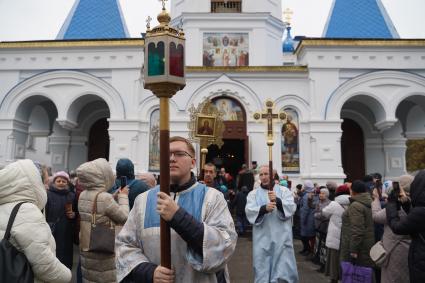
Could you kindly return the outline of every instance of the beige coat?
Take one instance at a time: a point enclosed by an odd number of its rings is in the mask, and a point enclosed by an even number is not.
[[[19,209],[11,230],[11,236],[10,241],[17,249],[25,254],[33,270],[35,282],[47,282],[66,283],[71,281],[71,271],[58,260],[55,255],[56,245],[50,229],[41,211],[44,207],[47,200],[47,196],[44,185],[41,180],[40,174],[31,160],[20,160],[7,166],[0,171],[0,239],[4,237],[8,220],[14,206],[20,202],[27,201]]]
[[[115,255],[109,255],[100,253],[88,252],[91,229],[91,216],[94,199],[97,193],[101,192],[98,197],[96,223],[105,223],[111,221],[116,225],[122,226],[126,221],[129,213],[128,196],[123,194],[118,194],[118,203],[114,200],[112,195],[106,192],[113,184],[114,180],[113,173],[109,164],[105,159],[98,159],[83,164],[77,168],[77,175],[80,183],[85,189],[81,194],[78,203],[79,212],[81,217],[80,243],[81,259],[81,264],[84,282],[116,282],[115,259]]]

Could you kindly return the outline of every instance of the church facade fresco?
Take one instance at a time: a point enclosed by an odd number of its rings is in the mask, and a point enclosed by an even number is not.
[[[288,174],[289,173],[299,173],[300,169],[300,162],[299,139],[299,122],[298,115],[296,111],[290,108],[286,108],[281,110],[286,113],[286,118],[283,122],[281,129],[281,151],[282,169],[282,173]]]
[[[249,66],[249,37],[247,33],[204,33],[203,38],[203,66]]]
[[[235,100],[227,98],[220,98],[213,100],[213,104],[217,107],[218,110],[223,112],[223,121],[244,121],[244,114],[241,107]]]

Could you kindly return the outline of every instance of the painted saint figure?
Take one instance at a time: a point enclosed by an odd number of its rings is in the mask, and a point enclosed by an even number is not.
[[[286,149],[289,156],[289,162],[293,162],[294,158],[294,153],[298,152],[297,151],[298,143],[298,129],[296,125],[292,122],[292,118],[293,119],[291,115],[287,115],[287,119],[285,124],[283,124],[282,129],[282,135],[284,139],[284,145]]]
[[[199,127],[198,130],[198,134],[201,135],[213,135],[213,128],[210,127],[209,122],[208,120],[204,120],[203,122],[203,126]]]

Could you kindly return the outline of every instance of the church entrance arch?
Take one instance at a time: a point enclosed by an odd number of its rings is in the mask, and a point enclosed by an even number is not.
[[[245,108],[236,100],[228,96],[222,96],[212,99],[212,102],[219,110],[224,112],[223,120],[225,128],[223,135],[223,145],[220,149],[215,145],[210,145],[208,148],[208,153],[206,158],[206,162],[212,162],[219,168],[224,167],[228,173],[229,173],[235,178],[242,165],[248,163],[248,142],[246,116]]]
[[[358,179],[362,180],[365,175],[365,157],[364,136],[363,131],[359,125],[353,120],[344,118],[343,122],[341,127],[343,132],[341,139],[341,152],[342,164],[344,171],[346,175],[346,181],[353,181]]]
[[[104,158],[109,160],[109,147],[110,147],[108,130],[109,124],[106,118],[101,118],[94,123],[91,127],[89,132],[88,147],[88,161],[90,161],[99,158]]]

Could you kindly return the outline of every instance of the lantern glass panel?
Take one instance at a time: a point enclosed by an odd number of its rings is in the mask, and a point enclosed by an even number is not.
[[[170,58],[169,63],[170,61],[169,67],[170,75],[181,77],[185,76],[184,75],[184,49],[182,44],[178,44],[177,47],[174,42],[170,42]]]
[[[155,43],[151,42],[148,46],[148,76],[151,76],[164,75],[164,59],[165,55],[164,42],[158,42],[157,46],[155,48]]]

